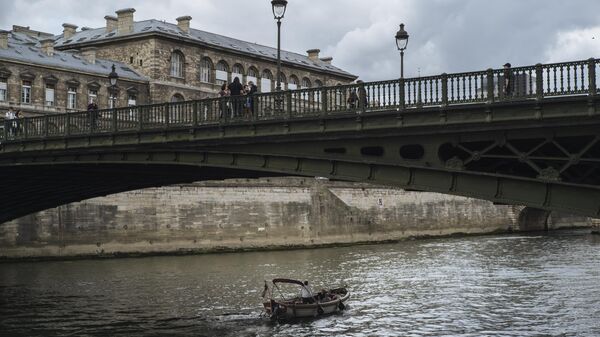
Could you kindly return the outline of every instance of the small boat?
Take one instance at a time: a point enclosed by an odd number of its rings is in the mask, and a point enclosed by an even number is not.
[[[344,303],[350,296],[349,291],[344,287],[332,289],[324,289],[314,295],[311,289],[301,281],[291,279],[277,278],[272,280],[272,285],[270,288],[266,281],[263,293],[263,306],[265,314],[273,319],[277,319],[304,318],[322,316],[346,309]],[[279,287],[280,284],[293,284],[299,286],[311,295],[310,303],[306,303],[306,300],[299,296],[286,297]],[[281,298],[276,300],[273,296],[273,292],[275,288],[280,294]]]

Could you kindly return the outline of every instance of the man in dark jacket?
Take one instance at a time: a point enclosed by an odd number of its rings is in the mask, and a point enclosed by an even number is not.
[[[251,81],[249,81],[248,84],[250,88],[250,89],[247,95],[248,95],[248,99],[251,113],[253,114],[255,113],[254,104],[254,98],[253,96],[258,90],[257,86]]]
[[[239,117],[242,108],[243,102],[243,98],[241,97],[241,93],[243,89],[243,87],[238,77],[235,77],[232,83],[230,83],[228,87],[230,91],[231,99],[233,107],[233,113],[234,117]]]

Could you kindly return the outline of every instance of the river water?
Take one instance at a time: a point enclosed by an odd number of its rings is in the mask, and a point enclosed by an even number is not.
[[[576,231],[539,235],[513,235],[419,240],[388,244],[305,250],[123,259],[0,264],[0,336],[375,336],[600,336],[600,236]],[[318,319],[288,323],[279,323],[260,318],[260,295],[264,281],[276,277],[288,277],[311,280],[314,287],[347,284],[352,294],[345,312]]]

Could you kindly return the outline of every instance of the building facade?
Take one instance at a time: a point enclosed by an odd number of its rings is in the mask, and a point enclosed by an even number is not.
[[[177,17],[177,24],[156,20],[134,21],[135,9],[129,8],[116,11],[116,16],[105,16],[106,26],[94,29],[65,23],[61,36],[32,30],[28,27],[14,26],[12,31],[0,31],[0,115],[11,106],[29,115],[84,110],[91,100],[96,101],[100,109],[154,103],[202,99],[216,96],[222,85],[238,77],[243,83],[253,81],[261,92],[270,92],[276,87],[277,49],[190,28],[191,16]],[[281,52],[282,69],[281,88],[290,90],[349,83],[358,77],[331,65],[332,58],[319,58],[319,49],[310,49],[305,55],[286,51]],[[111,87],[107,78],[114,63],[119,79],[117,86]]]
[[[11,106],[16,110],[21,110],[26,116],[84,110],[92,100],[102,107],[145,104],[149,102],[149,80],[125,64],[111,60],[96,58],[93,48],[83,53],[60,51],[54,50],[54,40],[50,34],[30,30],[26,27],[14,26],[12,31],[0,31],[0,112],[4,118],[4,112]],[[107,77],[114,64],[120,76],[117,87],[111,87]]]

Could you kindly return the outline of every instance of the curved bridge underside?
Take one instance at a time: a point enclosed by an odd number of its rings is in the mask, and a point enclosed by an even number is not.
[[[327,177],[331,179],[364,182],[485,199],[498,203],[515,204],[598,217],[600,208],[600,119],[595,113],[596,100],[573,98],[544,103],[532,102],[493,105],[479,104],[453,109],[428,108],[402,112],[392,111],[359,115],[352,113],[334,116],[248,122],[123,133],[22,140],[4,144],[0,157],[1,209],[0,222],[58,205],[103,195],[147,187],[206,180],[291,175]]]

